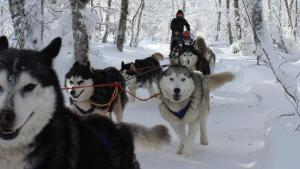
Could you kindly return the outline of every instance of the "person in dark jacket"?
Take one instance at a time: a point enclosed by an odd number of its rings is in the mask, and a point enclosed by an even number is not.
[[[186,27],[187,31],[190,31],[190,26],[186,19],[184,18],[184,14],[182,10],[178,10],[176,14],[176,18],[175,18],[171,21],[171,25],[170,27],[172,31],[171,44],[171,50],[172,50],[175,44],[176,44],[174,40],[176,40],[178,44],[178,41],[180,41],[180,37],[184,30],[184,26]]]

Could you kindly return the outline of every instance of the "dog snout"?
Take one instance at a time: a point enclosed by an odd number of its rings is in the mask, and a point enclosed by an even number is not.
[[[180,93],[180,89],[179,88],[175,88],[174,91],[175,94],[179,94]]]
[[[13,110],[5,109],[6,110],[2,110],[0,113],[0,125],[2,128],[9,129],[12,127],[15,120],[15,114]]]
[[[70,93],[73,97],[76,93],[75,92],[75,91],[76,90],[71,90]]]

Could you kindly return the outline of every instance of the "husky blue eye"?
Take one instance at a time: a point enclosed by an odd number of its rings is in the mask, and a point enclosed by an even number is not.
[[[170,81],[174,81],[174,78],[170,78]]]
[[[185,81],[187,79],[183,78],[182,77],[181,81]]]
[[[71,84],[75,83],[74,82],[70,80],[69,83]]]
[[[83,83],[85,81],[82,80],[80,81],[78,81],[78,83],[79,85]]]
[[[29,92],[33,90],[36,86],[35,84],[29,83],[31,84],[27,84],[27,85],[23,87],[23,92]]]

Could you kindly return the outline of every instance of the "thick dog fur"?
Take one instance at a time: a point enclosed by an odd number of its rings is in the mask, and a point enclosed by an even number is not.
[[[114,109],[112,109],[115,113],[117,121],[123,127],[125,127],[133,133],[135,145],[144,147],[149,148],[157,148],[168,143],[169,143],[170,135],[166,127],[164,126],[159,127],[155,126],[151,128],[147,128],[141,125],[137,124],[125,123],[121,123],[123,116],[123,111],[127,102],[127,97],[125,91],[119,91],[118,96],[111,106]],[[98,84],[100,85],[115,82],[122,82],[123,86],[121,87],[125,88],[124,79],[117,69],[111,67],[101,70],[95,70],[90,68],[89,65],[81,65],[77,61],[66,75],[65,85],[66,87],[87,86]],[[106,107],[100,108],[93,110],[91,102],[96,102],[99,104],[108,103],[115,89],[111,87],[95,88],[91,88],[77,89],[77,90],[71,89],[67,91],[70,97],[71,103],[70,107],[73,112],[82,116],[93,113],[103,115],[104,111]],[[92,110],[92,112],[84,113],[78,109],[87,111]],[[75,98],[73,97],[79,94],[81,93],[79,97]],[[152,56],[154,57],[160,57],[159,56]],[[73,90],[73,95],[71,94]],[[84,90],[84,92],[80,91]]]
[[[163,55],[159,53],[155,53],[151,55],[151,56],[144,59],[137,59],[133,62],[125,64],[126,63],[122,62],[120,71],[123,71],[122,75],[123,75],[125,79],[130,79],[128,80],[127,80],[126,84],[131,93],[135,95],[136,93],[137,88],[141,87],[144,88],[148,89],[148,90],[151,96],[155,93],[158,93],[157,80],[157,78],[162,71],[159,61],[163,59]],[[129,100],[133,101],[136,99],[132,96]]]
[[[57,38],[41,51],[36,51],[8,48],[8,42],[6,37],[1,37],[0,40],[0,141],[0,166],[4,169],[126,169],[132,169],[140,167],[135,158],[133,141],[131,133],[127,128],[117,126],[107,118],[96,115],[87,116],[80,119],[64,106],[64,101],[60,86],[55,72],[52,68],[53,59],[57,56],[61,45],[61,39]]]
[[[206,129],[206,122],[209,111],[209,91],[216,88],[229,81],[233,80],[233,74],[229,73],[229,72],[203,76],[201,72],[189,70],[187,67],[180,65],[171,65],[168,69],[163,72],[159,80],[159,87],[161,91],[161,102],[159,105],[159,109],[162,117],[167,121],[168,121],[180,139],[181,143],[177,152],[178,154],[182,154],[188,155],[192,153],[194,141],[200,127],[201,134],[200,141],[201,145],[207,145],[208,141]],[[184,127],[188,125],[188,132],[187,134]],[[182,112],[185,113],[182,117]]]
[[[163,125],[156,125],[150,128],[148,128],[142,125],[135,123],[129,123],[122,122],[120,125],[130,130],[134,138],[135,145],[144,148],[150,148],[155,149],[160,147],[163,145],[169,144],[171,139],[171,137],[167,128]]]
[[[117,122],[121,122],[123,119],[123,112],[128,99],[125,91],[118,89],[117,95],[113,100],[111,105],[108,105],[114,93],[115,88],[111,86],[99,87],[94,87],[80,88],[74,89],[74,87],[87,86],[101,85],[106,84],[111,84],[115,82],[121,83],[123,88],[125,88],[124,78],[123,77],[118,70],[112,67],[109,67],[102,70],[98,69],[93,69],[88,65],[83,65],[76,61],[66,75],[65,80],[65,87],[70,88],[67,92],[69,95],[71,103],[70,107],[72,111],[79,115],[86,115],[92,113],[96,113],[102,115],[108,115],[107,110],[111,114],[112,110],[116,116]]]
[[[199,36],[199,38],[198,36],[194,43],[194,48],[199,51],[200,55],[204,57],[208,60],[211,72],[212,74],[214,71],[216,59],[216,57],[212,50],[208,47],[207,46],[205,42],[204,38],[203,38]]]
[[[186,66],[188,69],[192,70],[196,70],[200,71],[205,75],[207,75],[211,73],[209,63],[206,58],[203,57],[200,52],[195,49],[192,45],[187,45],[189,46],[183,46],[180,53],[179,58],[179,64]]]

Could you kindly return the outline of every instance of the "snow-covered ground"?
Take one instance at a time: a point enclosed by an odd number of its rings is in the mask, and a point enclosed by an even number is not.
[[[137,101],[127,105],[125,113],[125,121],[141,123],[147,126],[151,126],[157,124],[165,124],[170,130],[172,137],[171,145],[166,146],[158,150],[148,150],[140,148],[137,149],[137,157],[140,162],[143,169],[211,169],[299,169],[298,158],[298,153],[300,153],[300,132],[294,131],[300,123],[298,116],[287,116],[279,118],[281,114],[288,114],[293,112],[292,106],[286,97],[282,88],[276,81],[270,69],[262,66],[256,66],[255,56],[242,56],[229,54],[230,49],[222,48],[212,48],[217,57],[216,72],[227,71],[232,71],[236,76],[235,80],[219,89],[211,92],[211,108],[208,120],[208,129],[209,145],[205,146],[200,145],[200,139],[198,134],[196,144],[193,154],[188,157],[176,154],[176,152],[179,141],[177,137],[170,127],[168,123],[161,118],[159,112],[155,99],[145,102]],[[103,68],[106,66],[114,66],[119,68],[122,61],[128,62],[138,58],[144,58],[149,56],[155,52],[160,52],[165,55],[165,59],[162,63],[168,63],[168,56],[169,44],[159,44],[147,41],[142,41],[139,48],[129,48],[127,45],[123,53],[117,51],[115,45],[92,43],[91,52],[90,51],[92,65],[97,68]],[[56,61],[55,67],[63,84],[64,75],[73,63],[71,54],[62,49],[60,56]],[[137,94],[141,97],[148,97],[147,91],[139,89]]]

